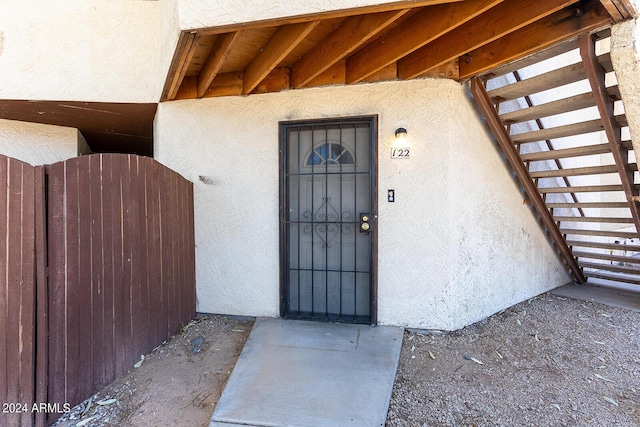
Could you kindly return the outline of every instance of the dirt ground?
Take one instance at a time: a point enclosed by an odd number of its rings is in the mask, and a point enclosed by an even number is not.
[[[387,420],[387,426],[640,426],[640,313],[628,310],[544,294],[454,333],[438,335],[406,332]],[[88,401],[77,407],[59,422],[58,426],[206,426],[252,326],[252,322],[213,316],[200,318],[147,357],[140,368],[135,369],[93,397],[89,409],[85,411]],[[200,337],[205,338],[200,351],[193,353]]]
[[[81,426],[131,426],[140,427],[163,426],[208,426],[212,413],[253,325],[252,321],[242,321],[221,316],[203,316],[197,318],[152,353],[146,356],[140,367],[133,369],[88,400],[74,408],[54,425],[62,427]]]

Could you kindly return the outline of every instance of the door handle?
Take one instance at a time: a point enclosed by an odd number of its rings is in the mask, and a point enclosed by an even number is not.
[[[371,226],[369,222],[370,220],[370,215],[368,214],[360,214],[360,232],[364,234],[369,234]]]

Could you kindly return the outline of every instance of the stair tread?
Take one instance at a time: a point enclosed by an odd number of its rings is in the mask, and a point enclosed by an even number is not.
[[[618,171],[616,165],[604,165],[600,166],[593,166],[574,168],[570,168],[551,170],[547,170],[530,172],[530,176],[533,178],[552,178],[566,176],[596,175],[611,173],[617,173]]]
[[[589,92],[578,95],[532,106],[527,108],[523,108],[500,115],[501,119],[505,125],[508,124],[518,123],[537,119],[590,107],[595,106],[595,99],[592,92]]]
[[[581,61],[558,69],[554,70],[498,88],[488,92],[489,97],[494,101],[502,102],[515,99],[536,93],[556,88],[561,86],[579,81],[587,78],[585,69]],[[602,55],[598,56],[598,62],[602,65],[607,73],[613,70],[610,55],[611,54],[607,53]]]
[[[559,187],[539,188],[540,194],[553,193],[570,193],[593,192],[605,192],[620,191],[624,191],[623,185],[598,185],[596,186],[579,186]]]
[[[640,268],[636,267],[616,265],[614,264],[609,264],[590,262],[579,262],[579,265],[584,268],[588,268],[592,269],[623,273],[628,274],[633,274],[640,275]]]
[[[634,223],[633,218],[611,217],[582,217],[560,216],[553,216],[555,221],[580,222],[605,223],[617,223],[632,224]]]
[[[579,229],[561,228],[560,230],[562,234],[579,235],[588,235],[595,236],[612,237],[631,238],[635,238],[640,237],[637,232],[632,232],[624,231],[626,232],[611,230],[601,230]]]
[[[608,144],[598,144],[594,145],[584,146],[564,149],[559,149],[535,152],[522,154],[521,157],[523,161],[539,161],[565,158],[601,154],[611,152],[610,145]]]
[[[582,146],[562,149],[554,149],[521,154],[522,161],[541,161],[574,157],[602,154],[611,152],[610,146],[607,142],[603,144],[599,144]],[[628,150],[633,150],[632,141],[623,141],[622,146]]]
[[[597,242],[583,241],[579,241],[567,240],[566,242],[568,246],[589,247],[606,249],[621,250],[625,250],[629,251],[640,252],[640,245],[626,245],[611,243]]]
[[[514,144],[519,144],[543,141],[572,136],[596,132],[603,131],[603,126],[601,118],[593,120],[548,128],[542,130],[538,130],[510,135]]]
[[[494,101],[503,101],[516,99],[521,97],[575,82],[586,79],[586,72],[582,63],[579,62],[565,67],[535,76],[488,92],[489,97]]]
[[[620,262],[627,263],[631,263],[640,264],[640,258],[623,256],[619,255],[603,253],[594,253],[578,251],[573,251],[574,256],[581,258],[599,259],[604,260]]]
[[[629,207],[628,202],[577,202],[579,203],[571,202],[561,202],[557,203],[547,203],[547,208],[599,208],[622,208]]]
[[[590,277],[608,280],[627,283],[640,285],[640,278],[629,277],[621,276],[615,274],[611,274],[600,272],[591,272],[585,271],[584,273],[585,277]]]

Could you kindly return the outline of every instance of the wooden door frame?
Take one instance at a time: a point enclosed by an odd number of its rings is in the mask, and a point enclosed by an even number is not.
[[[279,128],[279,237],[280,294],[279,303],[280,317],[286,317],[286,304],[288,269],[287,257],[288,235],[286,217],[287,195],[286,163],[287,144],[285,128],[293,125],[297,126],[329,124],[345,121],[354,121],[369,122],[371,129],[371,141],[370,180],[372,215],[373,219],[372,224],[370,264],[371,274],[370,272],[371,290],[370,299],[371,325],[377,325],[378,297],[378,115],[365,115],[361,116],[346,116],[307,120],[303,119],[297,120],[279,121]]]

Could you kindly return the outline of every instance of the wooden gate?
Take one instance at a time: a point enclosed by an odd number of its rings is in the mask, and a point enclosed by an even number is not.
[[[35,365],[34,337],[35,321],[36,253],[35,246],[36,236],[35,205],[37,190],[41,185],[42,170],[17,160],[0,156],[0,363],[0,402],[3,406],[0,416],[0,425],[32,425],[33,416],[30,405],[25,412],[22,403],[32,404],[35,396],[35,385],[34,381]]]
[[[0,399],[5,402],[49,404],[45,411],[29,411],[23,416],[0,414],[0,425],[43,425],[58,419],[66,405],[73,407],[120,376],[144,355],[175,333],[195,315],[195,256],[192,183],[152,159],[131,155],[103,154],[81,157],[43,167],[35,168],[14,160],[0,157],[0,187],[9,191],[0,201],[0,229],[8,229],[7,237],[0,244],[0,276],[4,285],[0,291],[0,346],[0,356],[8,360],[0,370],[0,384],[8,384],[5,391],[0,385]]]

